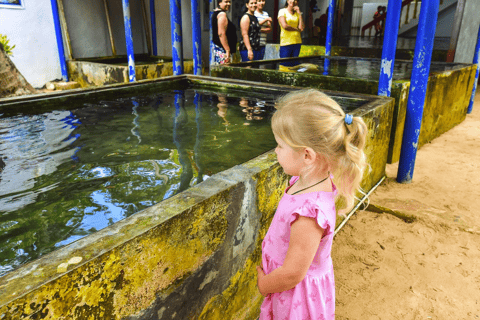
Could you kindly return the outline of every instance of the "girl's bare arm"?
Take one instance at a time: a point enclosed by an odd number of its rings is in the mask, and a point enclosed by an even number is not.
[[[257,282],[260,293],[265,296],[271,293],[286,291],[293,288],[304,279],[311,264],[314,258],[323,235],[324,230],[319,226],[313,218],[300,217],[292,224],[289,245],[285,260],[282,266],[276,269],[266,276],[261,268],[257,266],[258,276]]]

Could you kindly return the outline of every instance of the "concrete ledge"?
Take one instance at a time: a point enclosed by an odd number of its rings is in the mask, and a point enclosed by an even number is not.
[[[81,87],[101,86],[103,85],[119,83],[129,83],[128,70],[128,66],[125,66],[117,64],[108,64],[99,60],[99,62],[72,60],[67,62],[67,68],[70,79],[79,83]],[[135,65],[136,80],[154,79],[173,75],[173,63],[170,61],[159,60],[159,62],[152,62],[144,64]],[[193,61],[187,59],[184,63],[184,73],[189,74],[193,74]]]
[[[275,160],[275,154],[271,152],[249,162],[247,166],[238,166],[212,177],[204,182],[161,203],[145,210],[22,267],[2,278],[0,284],[0,318],[5,319],[17,319],[38,316],[45,319],[73,318],[80,319],[121,319],[126,317],[133,319],[177,319],[212,317],[213,313],[232,319],[252,319],[256,317],[262,298],[256,289],[255,266],[261,262],[261,244],[282,193],[287,178]]]
[[[261,262],[261,245],[284,189],[287,178],[278,164],[274,152],[270,151],[247,162],[224,171],[177,195],[21,267],[0,278],[0,319],[153,319],[257,319],[260,305],[263,299],[256,289],[256,266]],[[17,106],[36,106],[40,109],[54,106],[60,103],[72,107],[78,102],[79,106],[88,101],[111,95],[140,94],[180,88],[192,81],[202,87],[215,86],[221,90],[240,89],[254,93],[253,87],[282,92],[299,89],[288,86],[276,86],[244,81],[184,75],[132,84],[119,84],[101,88],[79,89],[0,102],[5,112],[12,110],[19,112]],[[384,176],[390,136],[394,99],[358,94],[327,92],[337,99],[343,99],[357,106],[351,112],[364,118],[369,129],[367,141],[367,158],[373,169],[365,174],[362,186],[366,191]]]

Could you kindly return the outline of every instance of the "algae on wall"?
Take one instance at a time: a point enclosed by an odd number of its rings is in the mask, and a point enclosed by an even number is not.
[[[277,162],[274,153],[270,152],[247,163],[233,168],[214,176],[190,189],[40,259],[9,274],[0,280],[0,318],[5,319],[14,319],[34,317],[41,319],[58,319],[62,318],[83,319],[186,319],[192,318],[209,319],[256,319],[262,298],[256,287],[256,265],[261,264],[261,243],[267,230],[285,186],[286,177]]]

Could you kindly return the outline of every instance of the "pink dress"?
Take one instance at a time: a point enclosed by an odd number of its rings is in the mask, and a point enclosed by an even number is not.
[[[262,261],[264,272],[268,274],[283,264],[288,249],[291,224],[300,216],[315,218],[319,226],[325,231],[313,261],[304,279],[293,288],[287,291],[272,294],[266,297],[261,307],[260,320],[268,320],[272,319],[279,320],[329,320],[335,318],[335,295],[334,276],[331,255],[331,250],[336,218],[335,201],[336,189],[333,185],[333,192],[314,192],[294,195],[290,195],[285,192],[279,204],[271,224],[262,244]],[[290,187],[299,177],[293,177],[290,181]]]

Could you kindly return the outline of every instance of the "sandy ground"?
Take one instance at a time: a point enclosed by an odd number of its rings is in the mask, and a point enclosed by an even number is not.
[[[398,184],[395,180],[399,163],[387,166],[387,179],[372,195],[367,210],[357,212],[335,238],[332,256],[334,261],[337,293],[336,314],[339,319],[480,319],[480,93],[478,89],[473,110],[463,123],[418,150],[412,184]]]

